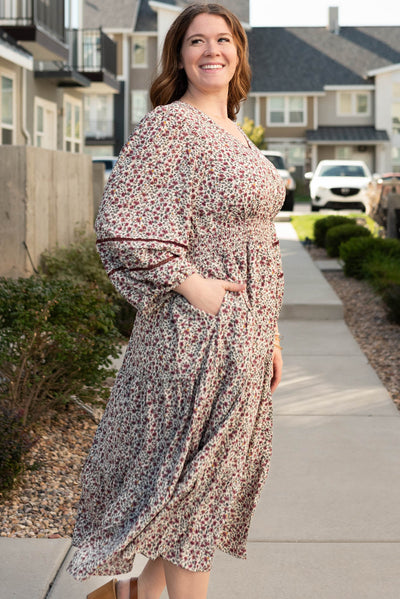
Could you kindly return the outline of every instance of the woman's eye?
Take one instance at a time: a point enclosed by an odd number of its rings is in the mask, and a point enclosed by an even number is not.
[[[228,38],[219,38],[219,40],[217,41],[222,42],[230,42],[230,39]]]
[[[203,41],[200,39],[194,39],[191,41],[192,45],[195,45],[200,43]]]

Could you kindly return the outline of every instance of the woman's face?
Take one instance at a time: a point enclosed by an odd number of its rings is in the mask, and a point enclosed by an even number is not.
[[[188,28],[182,44],[180,66],[184,69],[188,79],[188,89],[193,91],[197,90],[203,93],[213,93],[228,90],[229,83],[235,72],[238,62],[237,50],[231,29],[223,17],[204,13],[196,16]]]

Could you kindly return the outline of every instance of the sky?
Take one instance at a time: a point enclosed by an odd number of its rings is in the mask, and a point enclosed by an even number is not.
[[[368,2],[368,0],[281,0],[250,0],[250,21],[252,26],[286,27],[295,26],[326,26],[328,19],[328,6],[339,6],[339,24],[343,26],[384,25],[395,25],[400,26],[400,0],[380,0],[376,2]]]

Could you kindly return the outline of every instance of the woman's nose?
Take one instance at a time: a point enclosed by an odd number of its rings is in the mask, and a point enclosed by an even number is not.
[[[219,53],[219,49],[217,44],[214,42],[209,42],[206,47],[205,50],[205,54],[208,55],[215,55]]]

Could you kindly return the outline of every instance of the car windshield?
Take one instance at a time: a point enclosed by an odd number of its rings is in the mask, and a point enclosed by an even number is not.
[[[265,155],[268,160],[274,165],[276,169],[280,170],[284,170],[285,168],[284,162],[282,156],[272,155],[267,154],[269,155]]]
[[[365,177],[367,176],[362,166],[358,165],[326,165],[322,166],[318,176],[323,177]]]

